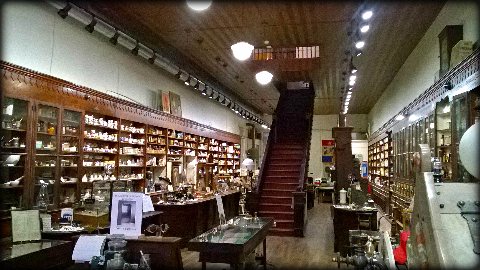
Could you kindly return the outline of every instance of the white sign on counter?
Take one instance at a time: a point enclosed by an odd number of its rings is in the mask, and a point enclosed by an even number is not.
[[[123,234],[126,236],[137,236],[141,235],[142,212],[143,204],[144,194],[140,192],[113,192],[112,199],[112,207],[110,223],[110,234]]]

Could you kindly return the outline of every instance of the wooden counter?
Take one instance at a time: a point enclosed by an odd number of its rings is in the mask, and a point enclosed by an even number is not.
[[[40,241],[21,243],[2,243],[0,248],[1,254],[0,269],[64,269],[73,263],[71,257],[73,250],[73,243],[69,241],[51,240],[42,240]]]
[[[378,210],[375,208],[364,207],[360,208],[352,208],[346,205],[331,205],[331,214],[333,218],[334,232],[334,252],[340,252],[340,256],[353,255],[349,253],[348,247],[350,243],[349,240],[349,230],[369,230],[376,231],[378,230],[377,223],[377,214]]]
[[[201,199],[183,204],[154,204],[155,211],[163,211],[162,222],[168,224],[169,228],[164,236],[178,237],[182,238],[182,248],[191,239],[201,234],[214,227],[219,225],[219,220],[215,196],[212,197]],[[221,194],[226,218],[226,220],[230,219],[238,215],[239,211],[239,202],[241,193],[238,191],[231,191]]]

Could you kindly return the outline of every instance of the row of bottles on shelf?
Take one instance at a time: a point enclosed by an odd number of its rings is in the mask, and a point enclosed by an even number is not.
[[[83,151],[86,152],[99,153],[103,153],[116,154],[118,151],[116,147],[113,147],[109,145],[100,144],[96,143],[85,143],[83,147]]]
[[[389,177],[390,175],[389,176],[389,171],[390,171],[388,167],[387,168],[379,167],[381,168],[376,168],[372,170],[372,174],[377,175]]]
[[[122,159],[119,161],[119,165],[120,167],[125,166],[132,166],[139,167],[143,166],[143,159],[141,158],[131,158],[129,159]]]
[[[406,198],[412,198],[414,195],[414,186],[410,184],[404,183],[399,182],[391,185],[392,192],[393,192]]]
[[[85,124],[95,126],[99,126],[108,128],[113,129],[118,129],[118,121],[116,120],[109,119],[105,119],[102,117],[100,117],[98,118],[93,115],[90,115],[86,114],[85,117]]]
[[[169,128],[168,133],[168,137],[170,138],[183,139],[184,135],[184,133],[179,131],[174,130],[170,130]]]
[[[84,133],[84,138],[89,139],[101,140],[105,141],[116,142],[118,141],[118,134],[106,132],[98,131],[94,129],[89,129],[91,130],[85,130]]]
[[[148,139],[148,143],[155,144],[165,145],[166,143],[166,139],[161,137],[151,136],[149,134]]]
[[[124,147],[120,148],[120,154],[127,155],[143,155],[143,150],[142,148],[128,147]]]
[[[387,158],[385,159],[375,160],[371,161],[371,165],[369,166],[376,167],[389,167],[390,164],[389,163],[390,160]]]
[[[145,129],[142,127],[136,127],[131,124],[129,126],[125,125],[120,125],[121,128],[119,129],[122,131],[128,132],[136,134],[145,134]]]
[[[164,154],[166,153],[166,149],[164,147],[156,145],[149,145],[146,150],[146,153],[149,154]]]
[[[451,144],[451,136],[443,134],[442,134],[440,138],[439,146],[450,146]]]
[[[147,166],[166,166],[166,162],[165,158],[152,157],[148,159],[146,163]]]

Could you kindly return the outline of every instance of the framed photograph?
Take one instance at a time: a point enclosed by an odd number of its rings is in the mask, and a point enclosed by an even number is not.
[[[169,91],[161,91],[162,101],[162,108],[163,112],[170,113],[170,102]]]
[[[171,92],[169,93],[170,97],[170,106],[171,114],[175,115],[176,116],[182,117],[182,113],[180,96],[177,94]]]
[[[335,141],[333,140],[322,140],[322,162],[327,163],[331,163],[333,162],[334,152]]]
[[[113,192],[112,203],[112,207],[110,225],[110,234],[122,234],[130,236],[139,236],[141,233],[143,193],[137,192]]]

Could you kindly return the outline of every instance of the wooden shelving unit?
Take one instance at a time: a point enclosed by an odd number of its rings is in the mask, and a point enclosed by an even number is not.
[[[370,183],[372,187],[372,196],[375,203],[381,207],[383,211],[388,212],[390,183],[391,175],[391,170],[393,161],[392,156],[393,154],[392,141],[389,133],[387,136],[369,145],[368,149],[369,161],[369,165]]]
[[[181,118],[134,103],[120,99],[43,74],[35,73],[16,66],[6,70],[4,65],[3,73],[16,74],[15,78],[30,80],[19,89],[19,84],[10,80],[11,76],[3,76],[0,145],[0,237],[8,237],[11,231],[10,209],[31,209],[36,207],[41,180],[47,184],[48,196],[47,211],[57,211],[63,207],[76,207],[80,200],[90,194],[91,199],[100,195],[95,192],[100,192],[102,198],[108,202],[110,197],[107,191],[124,190],[145,191],[145,180],[147,171],[152,172],[155,181],[160,176],[164,177],[183,174],[187,164],[195,164],[195,171],[191,174],[194,182],[210,154],[210,142],[224,141],[230,143],[237,143],[241,140],[238,135],[212,128],[190,120]],[[166,169],[171,161],[170,172]],[[183,178],[176,185],[185,182]]]

